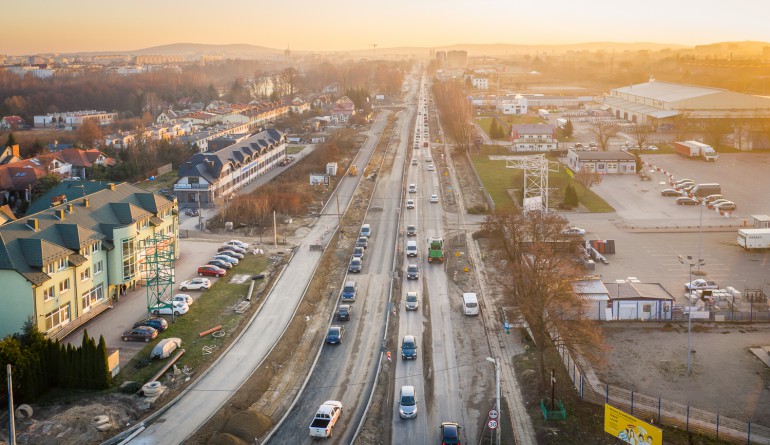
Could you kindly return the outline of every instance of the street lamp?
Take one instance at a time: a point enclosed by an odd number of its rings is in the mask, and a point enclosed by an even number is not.
[[[497,358],[490,357],[486,357],[486,361],[493,362],[495,366],[496,380],[496,403],[495,408],[499,417],[500,413],[500,398],[501,394],[500,381],[500,366],[499,362]],[[496,441],[498,445],[499,445],[499,441],[500,435],[498,427],[496,434]]]
[[[687,263],[681,255],[677,255],[680,263],[689,265],[689,275],[687,299],[688,329],[688,344],[687,367],[688,374],[691,374],[691,298],[693,289],[692,288],[692,268],[697,265],[700,270],[700,265],[704,265],[703,259],[694,260],[691,256],[686,256]]]

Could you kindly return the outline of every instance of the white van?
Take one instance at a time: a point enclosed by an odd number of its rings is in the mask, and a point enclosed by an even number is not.
[[[417,188],[416,184],[409,184],[408,191],[410,193],[415,193],[417,192]]]
[[[463,313],[467,316],[479,315],[479,306],[477,296],[475,293],[463,293]]]
[[[418,249],[416,241],[415,241],[409,240],[411,241],[407,241],[406,249],[406,253],[408,257],[416,257],[418,254]]]
[[[364,224],[361,226],[360,233],[359,237],[365,237],[369,238],[371,235],[371,229],[370,224]]]

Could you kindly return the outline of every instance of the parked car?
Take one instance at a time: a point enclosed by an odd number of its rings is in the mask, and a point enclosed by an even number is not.
[[[407,311],[413,310],[417,310],[419,305],[418,291],[409,291],[406,295],[405,303],[405,307]]]
[[[203,276],[209,276],[222,277],[226,275],[226,270],[211,264],[200,266],[198,268],[198,275],[202,277]]]
[[[437,203],[439,202],[439,198],[438,195],[434,194],[433,193],[430,197],[430,203]]]
[[[358,246],[354,248],[352,256],[355,258],[358,258],[363,259],[365,251],[365,248],[361,246]]]
[[[246,250],[234,245],[226,245],[219,248],[218,251],[219,252],[231,251],[236,252],[240,254],[245,254]]]
[[[406,202],[406,208],[409,209],[414,209],[415,207],[415,203],[414,199],[407,199]]]
[[[185,314],[189,311],[189,306],[186,304],[178,301],[171,303],[158,303],[147,308],[154,315],[172,315],[177,316]]]
[[[165,331],[168,327],[168,322],[164,318],[158,317],[153,317],[137,322],[133,325],[133,329],[142,326],[147,326],[151,327],[155,329],[159,332]]]
[[[668,188],[661,191],[661,195],[665,197],[678,197],[682,196],[682,193],[672,188]]]
[[[199,213],[197,209],[188,208],[184,210],[184,214],[187,216],[199,216]]]
[[[696,199],[684,196],[677,198],[675,202],[676,202],[677,205],[697,205],[698,201]]]
[[[692,182],[684,182],[680,184],[677,184],[673,187],[677,190],[683,190],[687,187],[688,187],[696,185]]]
[[[681,179],[676,181],[672,184],[676,186],[685,183],[694,183],[694,180],[687,178],[683,178]]]
[[[236,265],[240,262],[237,258],[230,256],[221,254],[217,254],[211,259],[217,259],[225,261],[230,263],[234,265]]]
[[[167,338],[160,341],[152,350],[150,356],[151,359],[164,359],[169,357],[176,349],[180,347],[182,342],[180,338]]]
[[[716,206],[724,202],[729,202],[729,200],[722,198],[720,198],[708,203],[708,207],[711,208],[716,208]]]
[[[402,359],[406,360],[417,359],[417,345],[416,340],[414,335],[407,335],[403,337],[401,347],[402,355]]]
[[[461,445],[459,434],[460,427],[458,423],[454,422],[442,422],[440,428],[441,436],[442,440],[441,445]]]
[[[354,247],[361,247],[365,249],[368,247],[368,237],[362,236],[363,237],[359,237],[356,243],[356,246]]]
[[[210,279],[205,278],[192,278],[194,279],[187,280],[180,283],[180,290],[184,291],[191,290],[198,290],[209,289],[211,285]]]
[[[362,268],[362,263],[361,258],[354,257],[350,259],[349,268],[349,272],[352,273],[360,273]]]
[[[326,344],[340,344],[342,339],[344,335],[344,327],[339,325],[335,325],[330,327],[327,333],[326,340],[325,339]]]
[[[659,150],[657,146],[653,145],[649,145],[645,147],[646,152],[647,151],[657,151]]]
[[[714,207],[718,210],[725,211],[731,211],[736,209],[736,205],[734,202],[730,201],[726,201],[718,204]]]
[[[154,328],[150,326],[138,326],[129,331],[122,334],[122,341],[141,341],[148,342],[154,339],[158,336],[158,331]]]
[[[720,199],[724,199],[722,194],[713,194],[712,195],[708,195],[704,200],[705,203],[708,204],[712,203],[712,202]]]
[[[225,245],[234,245],[241,248],[245,250],[247,250],[250,248],[250,244],[248,243],[243,242],[239,240],[231,240],[224,243],[222,244]]]
[[[172,301],[185,303],[189,306],[193,304],[194,302],[193,298],[190,295],[186,294],[177,294],[172,297]]]
[[[223,260],[215,259],[213,259],[208,262],[209,265],[213,265],[219,268],[227,270],[228,269],[230,269],[234,266],[231,263]]]
[[[348,304],[341,304],[338,309],[337,314],[337,320],[340,321],[349,321],[351,316],[352,310],[352,306]]]
[[[586,233],[585,229],[580,228],[576,227],[572,226],[574,227],[569,227],[561,231],[562,236],[563,235],[574,236],[584,236]]]
[[[406,235],[409,236],[416,236],[417,232],[417,228],[416,225],[408,225],[406,229]]]
[[[229,250],[225,250],[218,253],[218,255],[228,256],[233,258],[240,259],[239,260],[244,258],[244,254],[235,251]]]
[[[688,194],[693,191],[693,190],[696,186],[696,184],[689,184],[682,187],[683,192],[688,193]]]

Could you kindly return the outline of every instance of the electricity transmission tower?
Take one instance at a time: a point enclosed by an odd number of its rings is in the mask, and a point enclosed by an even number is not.
[[[174,275],[174,246],[173,237],[162,235],[155,235],[154,237],[139,241],[139,251],[143,256],[141,275],[144,279],[146,284],[146,300],[149,313],[149,307],[158,304],[171,304],[171,298],[173,293]]]
[[[548,211],[549,203],[548,172],[559,172],[559,163],[547,160],[543,154],[538,155],[530,155],[515,159],[510,159],[506,160],[506,168],[524,169],[524,197],[523,206],[526,211],[536,210],[546,212]]]

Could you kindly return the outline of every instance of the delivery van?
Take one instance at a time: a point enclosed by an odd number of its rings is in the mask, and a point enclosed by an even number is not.
[[[463,311],[466,316],[474,316],[479,315],[479,306],[477,296],[475,293],[463,293]]]

